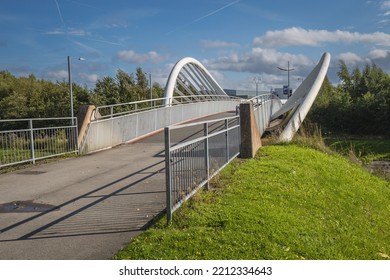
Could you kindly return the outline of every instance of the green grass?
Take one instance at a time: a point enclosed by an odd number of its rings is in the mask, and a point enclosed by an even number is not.
[[[339,137],[335,138],[329,138],[325,139],[326,144],[333,149],[342,154],[347,155],[352,152],[360,159],[366,164],[371,162],[375,160],[385,160],[390,161],[390,139],[382,138],[375,138],[361,137],[357,138],[347,137]]]
[[[211,191],[203,191],[196,195],[173,215],[173,224],[167,226],[164,218],[151,228],[136,238],[125,248],[116,255],[114,259],[271,259],[279,260],[286,259],[389,259],[390,251],[390,183],[365,171],[360,167],[337,155],[295,145],[273,145],[262,148],[255,159],[244,161],[237,160],[228,166],[214,182],[214,186]]]

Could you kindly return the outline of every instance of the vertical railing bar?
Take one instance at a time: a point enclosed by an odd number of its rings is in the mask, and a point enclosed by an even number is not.
[[[170,142],[170,131],[169,127],[165,127],[164,131],[165,147],[165,152],[166,180],[166,204],[167,218],[167,222],[168,224],[172,222],[171,193],[171,163]]]
[[[189,172],[190,172],[191,159],[190,157],[191,145],[188,145],[186,148],[186,154],[185,152],[186,160],[186,180],[185,191],[185,195],[187,195],[188,191],[188,190],[190,187],[190,176]]]
[[[177,153],[176,151],[172,151],[171,153],[170,151],[170,169],[165,172],[170,172],[170,186],[171,184],[170,191],[171,195],[170,202],[175,201],[176,198],[174,197],[175,193],[176,186],[177,180]]]
[[[228,120],[226,118],[225,123],[225,132],[226,130],[225,136],[225,140],[226,146],[225,144],[226,152],[226,163],[228,162],[230,158],[229,151],[229,132],[228,128],[229,128]]]
[[[207,181],[206,186],[206,190],[210,189],[209,188],[209,178],[210,172],[209,151],[209,144],[208,129],[208,125],[206,122],[204,125],[204,136],[206,136],[205,140],[205,160],[206,178]]]
[[[175,203],[179,200],[178,195],[181,191],[182,186],[183,182],[182,183],[183,177],[183,164],[182,151],[180,148],[177,152],[178,156],[177,168],[176,179],[177,177],[176,186],[176,191],[175,195],[176,195]]]
[[[33,126],[33,122],[31,118],[28,122],[29,122],[30,139],[30,142],[31,156],[33,164],[35,164],[35,158],[34,143]]]
[[[187,176],[186,174],[187,181],[185,194],[187,195],[191,186],[191,176],[190,172],[191,160],[190,153],[191,149],[191,145],[189,145],[188,147],[187,145],[186,159],[187,167],[186,165],[187,172],[186,170]]]
[[[183,183],[181,187],[182,187],[180,195],[181,197],[183,193],[186,193],[187,186],[188,182],[187,169],[187,159],[186,155],[188,147],[188,146],[184,147],[183,146],[182,153],[182,169]],[[180,199],[181,201],[181,198]]]
[[[192,190],[193,183],[192,168],[192,163],[193,159],[192,150],[193,144],[191,144],[190,146],[189,144],[189,149],[188,153],[189,157],[189,167],[188,165],[189,182],[187,194],[191,192]]]

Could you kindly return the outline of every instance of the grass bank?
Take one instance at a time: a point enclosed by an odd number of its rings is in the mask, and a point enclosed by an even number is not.
[[[199,193],[174,214],[174,220],[172,225],[167,226],[164,219],[131,242],[129,246],[118,253],[114,259],[303,259],[389,259],[390,251],[390,183],[372,175],[340,156],[294,145],[273,145],[262,148],[255,159],[244,161],[237,160],[228,166],[215,181],[212,190]]]
[[[369,163],[373,161],[379,160],[390,161],[390,139],[377,137],[353,137],[349,136],[347,137],[331,137],[325,138],[326,144],[331,148],[342,154],[347,156],[352,152],[361,160],[365,163]]]

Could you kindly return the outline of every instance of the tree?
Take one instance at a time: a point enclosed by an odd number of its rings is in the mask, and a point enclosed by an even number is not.
[[[121,103],[126,103],[134,101],[136,101],[135,90],[136,92],[135,86],[135,82],[132,76],[123,71],[123,70],[119,69],[117,72],[116,77],[116,81],[118,88],[119,95],[119,99]]]
[[[352,80],[347,66],[345,62],[341,60],[339,63],[340,70],[337,73],[338,76],[341,82],[341,84],[343,91],[348,92],[352,89]]]
[[[97,96],[99,96],[99,101],[102,103],[96,105],[107,105],[120,103],[120,99],[118,86],[115,80],[111,77],[107,76],[96,82],[96,86],[94,91]]]
[[[356,67],[350,72],[345,63],[341,60],[339,73],[340,83],[337,87],[331,86],[329,82],[325,80],[322,87],[309,115],[309,119],[319,124],[327,130],[340,133],[380,135],[390,135],[390,76],[385,72],[374,64],[370,65],[368,64],[361,70]]]
[[[141,67],[138,67],[136,70],[136,83],[137,87],[136,90],[137,96],[137,100],[143,100],[150,99],[150,90],[148,86],[148,80],[146,77],[146,76]]]
[[[162,98],[164,94],[164,88],[163,88],[156,82],[154,83],[153,84],[153,98]]]

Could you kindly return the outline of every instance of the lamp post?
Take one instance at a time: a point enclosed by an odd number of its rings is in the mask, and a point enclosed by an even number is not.
[[[255,82],[256,86],[256,96],[258,96],[258,84],[260,83],[261,79],[260,77],[254,77],[253,80]]]
[[[69,56],[67,56],[68,68],[68,75],[69,85],[70,99],[70,103],[71,121],[72,125],[74,125],[74,118],[73,101],[72,83],[71,65],[71,57]],[[79,57],[78,60],[82,61],[86,59]]]
[[[290,94],[290,71],[296,70],[294,68],[290,68],[290,63],[288,60],[288,65],[287,69],[279,67],[277,67],[278,69],[282,71],[286,71],[288,74],[288,98]]]

